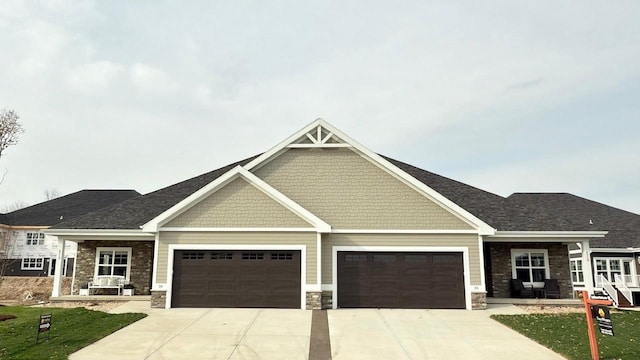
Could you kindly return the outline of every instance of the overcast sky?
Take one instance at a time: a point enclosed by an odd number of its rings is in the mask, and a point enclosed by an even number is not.
[[[44,190],[57,189],[62,195],[84,189],[133,189],[146,193],[269,149],[316,118],[322,117],[374,151],[506,197],[514,192],[568,192],[640,214],[640,1],[485,1],[398,2],[354,1],[74,1],[44,2],[3,0],[0,9],[0,107],[17,110],[26,131],[18,144],[7,149],[0,160],[0,172],[9,171],[0,187],[0,207],[21,201],[33,204],[44,200]]]

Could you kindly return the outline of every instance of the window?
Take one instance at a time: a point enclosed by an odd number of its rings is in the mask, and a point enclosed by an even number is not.
[[[523,283],[533,285],[537,287],[543,287],[545,278],[548,278],[549,271],[548,260],[548,251],[545,249],[512,249],[512,277],[522,280]]]
[[[616,280],[616,275],[620,276],[624,280],[631,280],[630,275],[633,275],[631,265],[632,259],[628,258],[594,258],[595,265],[596,283],[597,286],[602,286],[600,283],[600,275],[601,275],[613,284]]]
[[[121,247],[123,248],[99,248],[96,249],[96,270],[95,274],[98,276],[121,276],[128,280],[130,273],[131,248]]]
[[[21,269],[24,270],[42,270],[43,268],[44,263],[44,259],[42,258],[23,258],[22,260]]]
[[[242,260],[264,260],[264,253],[242,253]]]
[[[43,245],[44,243],[45,234],[43,233],[28,232],[27,235],[26,245]]]
[[[50,259],[49,266],[49,276],[53,276],[55,275],[56,259]],[[68,262],[68,258],[64,258],[64,261],[62,269],[62,276],[66,276],[67,275],[66,273]]]
[[[293,260],[293,253],[271,253],[271,260]]]
[[[211,253],[211,260],[233,260],[233,253]]]
[[[575,284],[583,284],[584,282],[584,275],[582,267],[582,259],[571,259],[570,262],[570,267],[572,282]]]

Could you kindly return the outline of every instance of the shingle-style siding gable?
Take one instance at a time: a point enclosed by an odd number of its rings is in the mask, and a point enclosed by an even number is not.
[[[312,226],[295,214],[243,179],[239,177],[164,225],[166,227],[209,227],[232,228],[308,228]]]
[[[290,149],[254,172],[261,179],[329,224],[335,229],[410,229],[433,230],[468,230],[473,228],[456,216],[356,153],[348,149]]]

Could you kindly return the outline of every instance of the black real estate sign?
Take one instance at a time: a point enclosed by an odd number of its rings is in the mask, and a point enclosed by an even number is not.
[[[46,332],[47,334],[47,339],[49,338],[52,324],[51,322],[52,318],[52,314],[42,314],[40,316],[36,341],[40,340],[39,339],[40,334]]]
[[[594,306],[594,314],[597,321],[600,332],[605,335],[614,336],[613,326],[608,307],[604,306],[599,306]]]

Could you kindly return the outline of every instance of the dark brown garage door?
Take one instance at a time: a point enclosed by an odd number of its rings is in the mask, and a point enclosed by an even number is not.
[[[465,297],[462,253],[383,252],[338,252],[338,306],[344,308],[466,308]]]
[[[220,251],[183,250],[174,252],[172,307],[257,307],[280,308],[300,308],[301,290],[301,271],[300,251]]]

